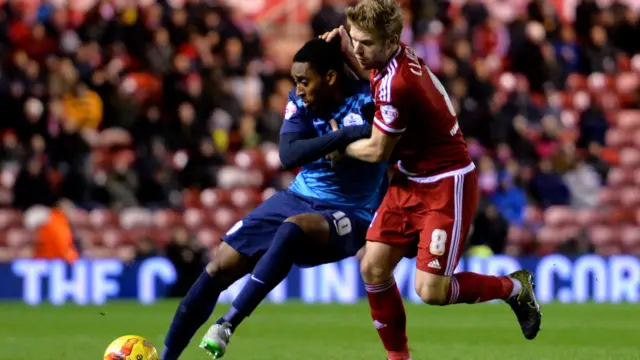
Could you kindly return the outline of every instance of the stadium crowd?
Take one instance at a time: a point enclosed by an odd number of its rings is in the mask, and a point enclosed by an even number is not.
[[[30,230],[19,230],[23,221],[12,209],[26,211],[40,205],[59,208],[65,214],[84,254],[94,256],[119,255],[127,258],[151,256],[167,244],[171,257],[189,264],[203,255],[201,248],[217,243],[219,235],[266,196],[287,185],[293,174],[279,170],[276,146],[290,83],[285,55],[268,50],[274,38],[264,38],[255,24],[226,7],[195,0],[174,8],[161,1],[146,6],[102,1],[83,14],[46,3],[32,9],[10,0],[0,8],[0,203],[1,253],[10,257],[28,253]],[[588,0],[577,6],[574,22],[565,24],[546,1],[533,0],[520,12],[498,15],[478,0],[469,0],[460,8],[441,1],[407,1],[403,42],[411,44],[445,85],[454,104],[471,153],[479,169],[482,200],[469,244],[489,246],[494,253],[602,252],[637,251],[640,235],[621,234],[604,225],[589,231],[584,224],[626,224],[620,229],[635,229],[635,205],[640,199],[629,169],[640,161],[638,150],[622,149],[636,141],[628,131],[639,125],[640,24],[637,13],[618,2],[605,9]],[[311,20],[311,30],[284,30],[285,36],[318,35],[344,22],[343,1],[326,1]],[[629,193],[619,198],[616,191],[624,185]]]

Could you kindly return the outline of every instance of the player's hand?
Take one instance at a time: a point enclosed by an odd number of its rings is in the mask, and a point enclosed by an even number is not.
[[[343,53],[347,53],[352,51],[352,46],[350,38],[345,28],[341,24],[341,26],[323,34],[319,36],[328,42],[332,41],[336,36],[340,36],[340,46]]]
[[[337,150],[325,156],[326,159],[331,161],[332,166],[334,166],[344,157],[344,153],[341,152]],[[339,127],[335,119],[330,119],[329,123],[331,127],[332,131],[338,131]]]

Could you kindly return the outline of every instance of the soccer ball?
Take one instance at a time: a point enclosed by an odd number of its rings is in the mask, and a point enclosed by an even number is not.
[[[159,357],[156,348],[147,340],[139,336],[133,335],[126,335],[118,338],[109,345],[104,354],[104,360],[159,360]]]

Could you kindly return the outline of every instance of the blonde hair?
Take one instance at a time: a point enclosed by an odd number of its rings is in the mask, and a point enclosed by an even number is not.
[[[356,5],[346,9],[346,15],[349,23],[361,30],[371,34],[381,39],[390,40],[395,37],[399,38],[402,31],[403,26],[402,9],[396,0],[363,0]]]

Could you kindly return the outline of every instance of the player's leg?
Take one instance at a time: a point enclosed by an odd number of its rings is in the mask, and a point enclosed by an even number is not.
[[[203,272],[180,303],[172,321],[165,340],[165,346],[161,355],[161,360],[171,360],[178,359],[195,333],[208,319],[213,311],[221,292],[237,280],[251,271],[254,262],[224,242],[215,250],[211,261],[207,265]]]
[[[394,186],[390,187],[369,228],[365,253],[361,263],[361,272],[365,285],[373,323],[387,352],[389,359],[393,360],[410,359],[406,329],[406,314],[402,297],[395,282],[393,271],[398,263],[407,253],[410,240],[404,233],[404,213],[398,204],[402,204],[408,195],[406,191],[406,183],[400,183],[397,178]]]
[[[312,244],[327,244],[330,237],[330,229],[329,224],[323,215],[319,213],[303,213],[286,219],[278,229],[269,248],[257,263],[249,280],[233,302],[230,310],[218,320],[218,324],[229,323],[232,331],[247,317],[251,314],[263,299],[287,276],[294,264],[297,256]]]
[[[397,245],[368,241],[364,256],[361,262],[361,273],[365,286],[373,323],[386,350],[388,359],[393,360],[403,360],[410,359],[406,329],[406,313],[401,295],[395,281],[393,271],[398,262],[402,259],[407,250],[404,245]]]
[[[442,206],[434,205],[435,209],[427,214],[423,219],[424,228],[421,230],[417,262],[416,291],[425,303],[436,305],[445,305],[461,303],[473,304],[498,299],[508,301],[517,314],[526,337],[530,339],[534,337],[538,330],[540,322],[539,306],[536,301],[530,275],[527,271],[520,271],[508,276],[490,276],[471,272],[453,273],[458,263],[475,214],[478,202],[477,177],[476,172],[465,175],[459,175],[442,181],[440,186],[435,187],[432,191],[439,191],[438,195],[454,193],[450,200],[444,200]],[[446,189],[452,188],[453,192]]]
[[[302,213],[287,218],[278,228],[268,249],[257,263],[251,276],[232,304],[230,310],[215,323],[207,332],[202,341],[200,346],[216,358],[223,357],[232,334],[245,318],[249,316],[274,288],[287,276],[300,254],[309,248],[326,247],[331,237],[331,230],[327,217],[320,213]],[[306,203],[299,203],[298,208],[306,206]],[[352,255],[356,253],[359,248],[355,248]]]
[[[234,282],[251,271],[255,265],[256,259],[268,249],[277,228],[286,217],[280,210],[282,204],[286,204],[287,198],[286,192],[279,192],[261,204],[244,218],[233,226],[222,238],[223,242],[217,249],[206,269],[190,290],[185,298],[181,303],[177,311],[165,344],[167,349],[162,360],[176,359],[187,345],[190,339],[197,330],[210,316],[217,301],[219,294]]]
[[[219,319],[216,325],[212,326],[203,340],[206,348],[226,349],[228,342],[233,331],[246,317],[250,315],[271,290],[285,278],[294,264],[305,267],[314,266],[334,262],[356,255],[363,246],[366,232],[370,222],[351,213],[335,210],[327,210],[320,213],[304,213],[290,217],[281,226],[275,236],[269,249],[261,258],[247,283],[233,303],[233,307],[226,315]]]

